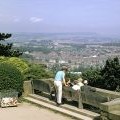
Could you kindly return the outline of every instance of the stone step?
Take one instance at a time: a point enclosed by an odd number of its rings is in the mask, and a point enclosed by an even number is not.
[[[59,107],[56,106],[56,103],[54,101],[52,101],[45,97],[43,97],[35,94],[31,94],[27,97],[25,99],[29,100],[29,101],[34,103],[35,102],[37,104],[35,101],[37,101],[38,103],[42,103],[38,105],[44,106],[43,107],[46,107],[49,108],[48,106],[52,107],[50,109],[57,111],[62,113],[68,115],[68,113],[73,113],[73,116],[72,116],[72,114],[70,114],[69,116],[75,117],[76,118],[77,116],[80,116],[80,118],[79,118],[80,120],[84,120],[83,118],[85,117],[85,120],[88,120],[91,119],[91,120],[96,120],[99,119],[100,116],[99,114],[84,109],[80,109],[74,106],[71,106],[72,105],[64,104],[64,105],[62,105]],[[60,108],[60,110],[63,109],[62,111],[59,111],[59,108]],[[65,111],[67,111],[67,113],[64,113]],[[82,115],[82,119],[80,119]],[[75,113],[76,117],[74,116]],[[45,106],[47,104],[47,106]],[[63,113],[62,111],[64,111]],[[58,108],[56,109],[56,108]],[[86,117],[87,117],[87,118]],[[88,118],[89,118],[89,119]]]
[[[63,108],[52,105],[48,103],[42,102],[44,101],[37,100],[33,98],[27,97],[24,98],[24,99],[30,102],[38,105],[52,110],[63,114],[66,115],[67,115],[74,118],[81,120],[93,120],[93,119],[79,114],[77,113],[72,112],[68,110],[63,109]]]
[[[69,110],[73,112],[78,113],[82,115],[84,115],[88,117],[90,117],[94,119],[99,119],[100,115],[100,114],[93,112],[83,109],[80,109],[74,106],[66,104],[62,105],[61,107],[67,110]],[[45,97],[43,97],[39,95],[34,94],[30,94],[29,96],[35,99],[48,103],[56,106],[56,103],[53,101],[52,101]]]

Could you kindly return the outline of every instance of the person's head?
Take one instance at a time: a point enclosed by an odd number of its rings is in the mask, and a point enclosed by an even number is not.
[[[66,66],[62,66],[61,70],[66,72],[67,70],[68,72],[68,67]]]
[[[84,85],[87,85],[88,83],[87,79],[86,81],[85,79],[83,82]]]
[[[74,83],[75,85],[79,83],[79,81],[78,80],[74,80]]]

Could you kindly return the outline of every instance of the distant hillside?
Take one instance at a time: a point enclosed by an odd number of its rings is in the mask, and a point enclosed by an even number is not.
[[[71,43],[84,44],[88,44],[103,43],[120,43],[120,37],[116,36],[106,36],[100,35],[96,33],[88,33],[90,32],[86,33],[82,32],[83,33],[12,33],[12,37],[10,38],[11,42],[28,42],[33,41],[50,40],[54,42],[63,43]]]

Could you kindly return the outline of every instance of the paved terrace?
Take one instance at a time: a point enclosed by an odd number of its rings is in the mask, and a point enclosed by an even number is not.
[[[66,115],[61,115],[60,113],[54,112],[47,109],[41,108],[43,107],[38,107],[32,104],[23,102],[24,103],[21,103],[17,106],[19,107],[14,107],[0,108],[0,120],[74,120],[76,119],[72,119],[71,117],[64,116]]]

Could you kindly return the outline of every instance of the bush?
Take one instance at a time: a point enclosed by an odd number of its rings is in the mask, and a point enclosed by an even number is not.
[[[29,67],[27,63],[28,62],[26,62],[23,60],[19,58],[15,57],[8,57],[0,56],[0,62],[2,63],[6,63],[11,64],[17,68],[19,70],[20,70],[21,73],[25,73],[28,69]]]
[[[0,56],[0,63],[4,62],[8,60],[8,57]]]
[[[41,64],[31,64],[29,65],[29,69],[25,74],[25,78],[23,79],[27,80],[40,79],[45,78],[49,78],[53,77],[53,73],[45,68],[47,67]]]
[[[101,87],[103,84],[102,79],[101,81],[102,77],[100,74],[100,70],[102,69],[98,68],[91,67],[87,69],[85,69],[87,70],[82,73],[82,78],[88,80],[88,84],[91,86],[96,87],[102,88]]]
[[[118,57],[116,57],[112,59],[110,58],[107,60],[105,65],[101,71],[101,74],[103,82],[104,83],[103,88],[110,90],[117,90],[120,86],[120,63]]]
[[[13,89],[20,93],[22,93],[23,89],[23,76],[19,70],[17,68],[10,64],[5,63],[1,63],[0,66],[0,90],[6,90]]]
[[[28,69],[28,64],[26,62],[19,58],[15,57],[10,57],[7,61],[7,63],[9,63],[13,65],[19,70],[20,70],[21,73],[25,73]]]
[[[115,91],[120,91],[120,63],[118,57],[116,57],[112,59],[112,58],[107,59],[105,65],[104,64],[103,68],[91,68],[83,72],[82,75],[83,78],[88,80],[89,85],[90,85],[94,87],[98,87],[104,89]]]
[[[82,76],[78,74],[72,74],[74,73],[67,72],[65,76],[66,78],[70,78],[70,80],[72,83],[75,79],[76,80]]]

